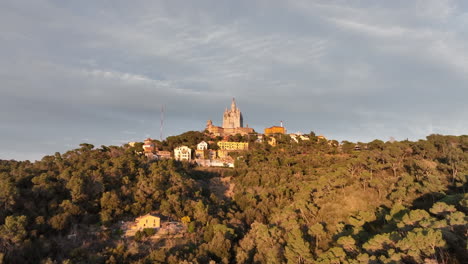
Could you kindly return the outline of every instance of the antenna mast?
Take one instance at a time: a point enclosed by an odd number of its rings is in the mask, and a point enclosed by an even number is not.
[[[161,108],[160,126],[160,141],[164,140],[163,139],[163,133],[164,121],[165,105],[162,105]]]

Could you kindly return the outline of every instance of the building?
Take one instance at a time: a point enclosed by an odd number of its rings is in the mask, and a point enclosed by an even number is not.
[[[239,108],[237,108],[236,103],[234,98],[233,97],[230,110],[226,109],[223,115],[223,123],[222,128],[239,128],[243,127],[243,117],[241,112]]]
[[[234,142],[224,141],[220,141],[216,144],[218,145],[220,150],[234,150],[232,151],[239,150],[248,150],[249,147],[249,143],[245,142]]]
[[[294,142],[299,143],[299,140],[304,141],[309,141],[310,139],[309,137],[302,134],[303,133],[297,132],[299,133],[295,133],[289,134],[289,135]]]
[[[264,129],[264,133],[265,135],[280,134],[285,134],[286,132],[285,128],[282,126],[272,126],[272,127]]]
[[[160,228],[160,217],[157,216],[152,214],[146,214],[146,215],[138,217],[135,221],[136,228],[140,230],[146,228]]]
[[[156,154],[159,160],[164,159],[171,159],[171,152],[169,151],[157,151]]]
[[[268,138],[268,144],[272,146],[276,146],[277,145],[277,141],[275,137],[272,137]]]
[[[207,150],[208,148],[208,143],[204,141],[203,141],[198,144],[197,145],[197,150]]]
[[[217,152],[214,150],[210,150],[212,149],[208,150],[208,159],[213,160],[214,158],[215,160],[217,156]]]
[[[217,156],[222,159],[225,158],[229,157],[229,152],[234,152],[248,150],[249,148],[249,143],[245,142],[234,142],[224,141],[220,141],[216,144],[219,146],[219,150],[217,152]]]
[[[197,149],[195,151],[195,157],[194,161],[200,166],[207,167],[234,167],[234,163],[233,158],[229,156],[229,152],[245,150],[248,149],[248,143],[238,142],[228,142],[224,141],[218,142],[219,150],[208,149],[208,144],[203,141],[197,145]],[[213,144],[215,142],[210,142]]]
[[[156,146],[151,138],[148,138],[144,140],[144,142],[143,147],[142,145],[144,155],[149,159],[152,160],[158,159],[157,155],[155,155],[156,150]]]
[[[235,99],[233,98],[231,105],[231,109],[225,109],[223,116],[223,123],[222,127],[214,126],[212,121],[210,120],[207,121],[206,130],[210,133],[215,136],[226,136],[239,134],[246,135],[250,133],[255,133],[255,131],[247,126],[243,128],[243,116],[239,108],[237,108]]]
[[[161,226],[161,218],[153,214],[147,214],[137,218],[133,221],[129,222],[124,222],[122,225],[122,229],[125,230],[125,236],[129,237],[134,236],[137,231],[141,231],[147,228],[159,229]]]
[[[195,151],[195,159],[205,159],[207,155],[208,145],[209,144],[204,141],[203,141],[198,144],[197,145],[197,149]]]
[[[156,149],[156,147],[152,139],[150,138],[148,138],[144,140],[144,145],[142,146],[144,151],[144,153],[154,153]]]
[[[174,149],[174,157],[176,160],[183,161],[190,161],[191,159],[191,149],[186,146],[181,146]]]

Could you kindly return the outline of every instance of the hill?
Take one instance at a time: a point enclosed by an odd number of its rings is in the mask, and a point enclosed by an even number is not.
[[[251,143],[251,150],[236,154],[235,168],[203,169],[188,163],[171,160],[150,161],[135,147],[103,146],[99,148],[84,143],[77,149],[45,157],[36,163],[0,160],[0,256],[4,263],[207,263],[360,263],[463,263],[467,259],[468,205],[468,136],[429,135],[426,140],[395,142],[374,141],[355,147],[357,143],[345,142],[340,146],[312,137],[310,141],[293,142],[287,136],[278,136],[275,148],[265,143]],[[155,236],[148,230],[130,238],[123,236],[122,223],[150,212],[159,215],[164,222],[180,224],[183,231],[172,236]],[[187,133],[160,143],[167,148],[182,141],[194,144],[203,137],[195,133]]]

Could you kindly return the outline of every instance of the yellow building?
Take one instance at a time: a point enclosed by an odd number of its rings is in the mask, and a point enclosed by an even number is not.
[[[145,228],[160,228],[160,218],[154,215],[150,214],[146,214],[146,215],[138,217],[139,218],[135,219],[135,227],[137,230],[141,230]]]
[[[265,128],[264,130],[264,134],[266,135],[277,134],[285,134],[286,132],[285,128],[281,126],[273,126],[269,128]]]
[[[245,142],[234,142],[224,141],[220,141],[216,144],[218,145],[220,150],[248,150],[249,146],[249,143]]]
[[[127,222],[123,223],[122,228],[125,232],[125,236],[130,237],[134,236],[137,231],[141,231],[146,228],[160,228],[161,226],[161,222],[160,217],[156,216],[152,214],[147,214],[137,218],[132,222]]]

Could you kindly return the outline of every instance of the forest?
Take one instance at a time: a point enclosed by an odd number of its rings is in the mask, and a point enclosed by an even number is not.
[[[309,141],[293,142],[287,135],[276,135],[278,145],[272,146],[240,136],[232,137],[235,141],[250,140],[250,150],[234,154],[235,168],[200,168],[191,163],[171,160],[148,160],[141,152],[141,144],[97,147],[87,143],[67,152],[46,156],[39,161],[0,160],[0,263],[330,263],[467,263],[468,205],[468,136],[429,135],[425,140],[385,142],[378,140],[366,143],[336,142],[318,139],[311,131]],[[124,237],[118,224],[151,212],[165,219],[184,222],[187,231],[182,238],[156,242],[143,234],[133,238]],[[204,133],[192,131],[157,142],[162,149],[170,149],[179,144],[193,146],[202,140],[210,140]],[[223,183],[233,191],[228,195],[214,191],[212,184],[217,181]]]

